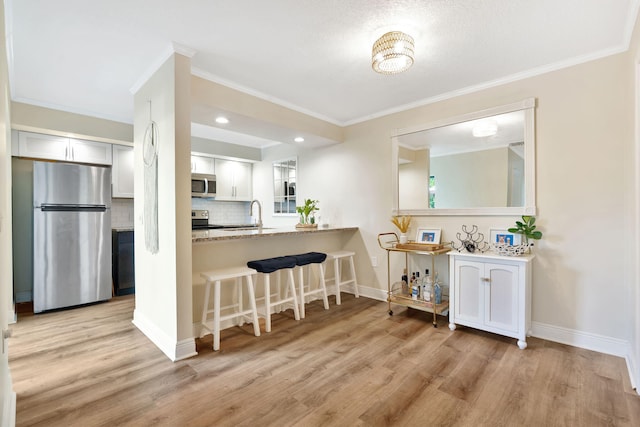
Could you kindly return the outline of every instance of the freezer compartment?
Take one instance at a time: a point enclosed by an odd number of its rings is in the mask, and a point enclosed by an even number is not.
[[[101,211],[81,210],[58,210],[46,211],[34,208],[34,313],[111,299],[111,252],[112,248],[110,236],[111,222],[111,213],[109,209]]]
[[[34,207],[39,207],[46,204],[65,205],[103,205],[110,208],[111,202],[111,169],[107,167],[91,166],[86,165],[55,162],[43,162],[35,161],[33,165],[34,177]]]

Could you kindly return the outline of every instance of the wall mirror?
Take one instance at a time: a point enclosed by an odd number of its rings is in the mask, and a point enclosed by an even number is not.
[[[297,172],[297,158],[294,157],[273,162],[274,202],[274,215],[296,215],[296,194]]]
[[[534,117],[535,99],[531,98],[519,102],[463,115],[425,125],[395,131],[392,137],[393,163],[394,214],[417,215],[535,215],[535,121]]]

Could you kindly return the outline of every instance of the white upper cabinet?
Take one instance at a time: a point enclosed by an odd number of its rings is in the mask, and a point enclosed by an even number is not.
[[[112,163],[112,148],[111,144],[83,140],[73,139],[69,138],[70,153],[71,155],[69,159],[70,161],[96,164],[111,165]]]
[[[28,132],[18,132],[18,152],[13,154],[21,157],[25,157],[76,162],[108,165],[112,165],[112,155],[111,144],[69,138]]]
[[[207,174],[214,175],[215,173],[215,167],[214,158],[205,156],[195,155],[191,155],[191,173]]]
[[[112,189],[112,197],[117,198],[134,198],[134,147],[117,145],[113,145]]]
[[[220,159],[215,159],[216,181],[216,200],[227,200],[248,201],[252,200],[252,165],[251,163]]]

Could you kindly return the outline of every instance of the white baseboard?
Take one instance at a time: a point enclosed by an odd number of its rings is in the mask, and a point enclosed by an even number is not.
[[[388,294],[386,290],[375,288],[370,287],[359,284],[358,286],[359,296],[365,297],[376,300],[386,302]],[[349,293],[354,294],[354,290],[352,284],[342,289],[342,290]]]
[[[635,389],[637,394],[640,394],[640,390],[638,390],[638,379],[640,379],[635,376],[638,372],[638,366],[637,361],[632,350],[629,354],[625,359],[630,378],[631,386]]]
[[[3,405],[2,417],[0,420],[0,426],[7,427],[15,427],[16,417],[16,393],[12,391],[5,396],[5,401],[0,403]],[[11,389],[11,387],[8,388]]]
[[[163,331],[158,328],[141,313],[135,309],[132,323],[166,355],[171,361],[177,361],[197,355],[194,338],[190,338],[182,341],[177,341],[166,335]]]
[[[628,341],[580,331],[542,323],[538,322],[532,322],[532,328],[531,335],[535,337],[590,350],[625,358],[630,354],[630,345]]]

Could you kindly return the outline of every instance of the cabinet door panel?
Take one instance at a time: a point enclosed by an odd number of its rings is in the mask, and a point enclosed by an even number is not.
[[[111,165],[112,163],[112,149],[111,144],[98,142],[72,139],[70,139],[70,145],[71,155],[69,159],[75,162],[79,162],[96,164]]]
[[[25,132],[20,132],[18,137],[19,139],[19,146],[18,155],[22,157],[38,158],[56,160],[67,160],[69,148],[69,142],[68,138],[49,135],[40,134]]]
[[[112,197],[127,198],[134,198],[134,152],[133,147],[113,145],[113,150],[112,185]]]
[[[216,200],[239,200],[250,201],[252,193],[252,164],[249,163],[215,158],[217,193]]]
[[[250,201],[252,198],[252,163],[239,162],[235,169],[234,180],[235,192],[235,196],[237,200],[241,200]]]
[[[483,263],[461,261],[456,264],[456,273],[455,284],[456,288],[455,293],[455,315],[456,319],[473,322],[482,323],[483,310],[484,300],[483,302],[482,284],[481,277],[482,279]]]
[[[215,167],[214,158],[210,157],[193,155],[191,157],[191,173],[209,174],[214,175],[215,173]]]
[[[489,279],[486,290],[485,301],[485,323],[490,326],[513,332],[517,332],[518,328],[518,267],[510,265],[486,264],[485,273]]]

